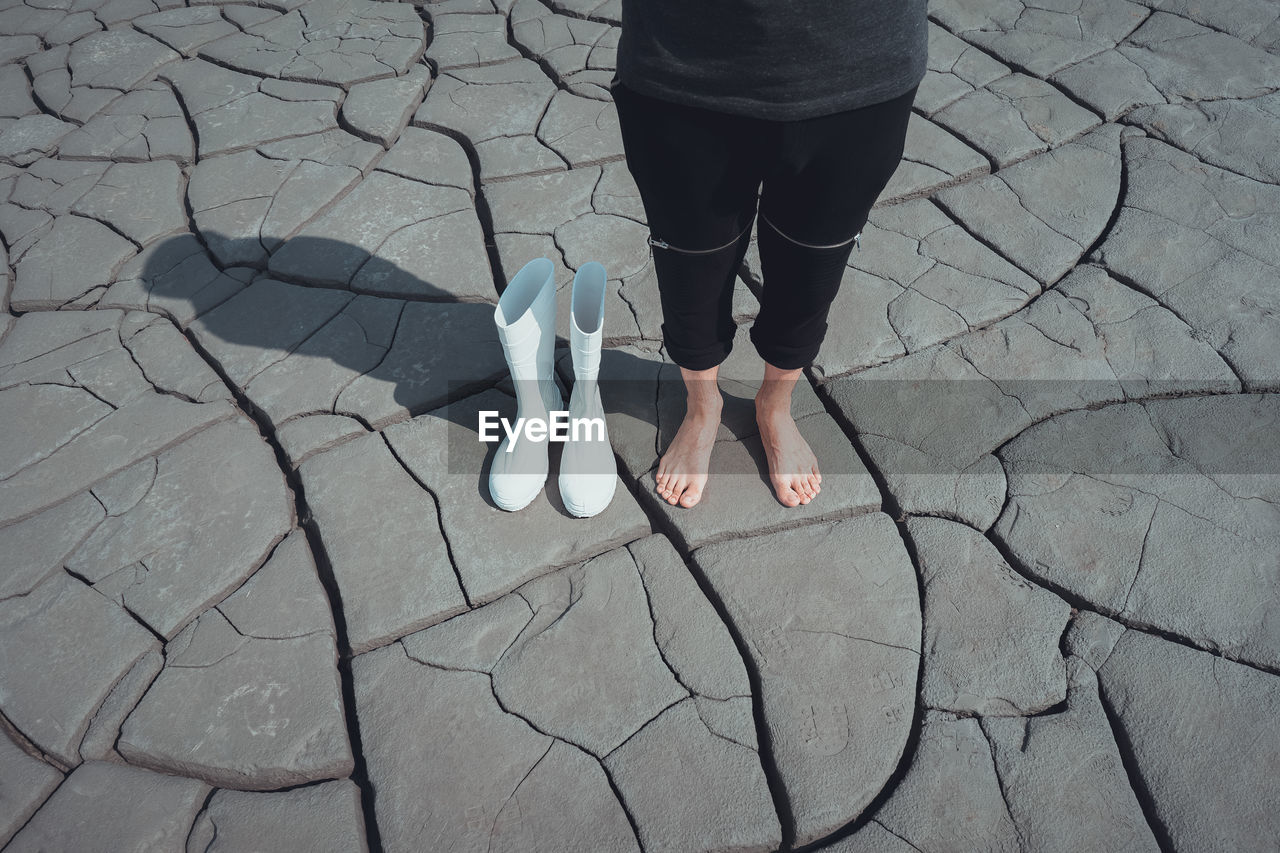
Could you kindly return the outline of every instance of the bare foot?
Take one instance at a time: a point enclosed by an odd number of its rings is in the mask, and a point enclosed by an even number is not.
[[[768,462],[770,479],[779,500],[788,507],[809,503],[820,491],[821,476],[815,455],[799,431],[790,412],[790,400],[783,404],[762,404],[758,398],[756,404],[757,421]]]
[[[720,421],[720,407],[700,407],[688,409],[676,435],[659,462],[656,478],[658,494],[671,504],[692,507],[699,501],[708,478],[709,461]]]

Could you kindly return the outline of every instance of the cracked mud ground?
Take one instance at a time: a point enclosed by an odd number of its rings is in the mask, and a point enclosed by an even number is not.
[[[734,309],[740,337],[720,376],[727,403],[706,496],[694,511],[671,507],[653,493],[654,466],[682,417],[680,374],[664,353],[642,206],[626,169],[609,90],[619,32],[619,0],[264,1],[257,5],[136,0],[1,0],[0,18],[0,650],[0,847],[7,851],[774,851],[1272,851],[1280,832],[1280,226],[1280,6],[1270,0],[930,3],[930,57],[901,164],[852,257],[822,352],[796,391],[795,418],[824,466],[824,491],[811,505],[783,508],[772,495],[750,405],[762,368],[747,337],[761,283],[754,249],[744,263]],[[592,259],[609,269],[602,387],[622,483],[605,513],[576,520],[560,504],[554,480],[525,511],[502,513],[483,489],[492,448],[475,440],[478,410],[516,411],[491,314],[502,286],[529,258],[555,259],[563,346],[572,271]]]

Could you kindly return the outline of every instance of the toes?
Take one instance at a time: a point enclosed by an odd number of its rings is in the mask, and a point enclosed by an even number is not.
[[[687,483],[685,477],[681,475],[672,475],[669,482],[666,498],[670,504],[676,504],[687,487]]]
[[[796,503],[787,504],[793,506],[797,503],[802,505],[808,503],[814,499],[821,489],[812,478],[804,475],[794,475],[789,482],[789,488],[796,498]]]
[[[673,472],[664,470],[656,476],[657,486],[656,491],[662,498],[670,503],[675,503],[683,487],[682,482],[682,478]]]
[[[701,494],[701,490],[694,485],[690,485],[684,492],[680,499],[679,503],[685,507],[690,507],[694,505],[700,500]]]
[[[795,506],[801,503],[804,497],[799,479],[788,475],[782,475],[770,478],[778,500],[785,506]]]

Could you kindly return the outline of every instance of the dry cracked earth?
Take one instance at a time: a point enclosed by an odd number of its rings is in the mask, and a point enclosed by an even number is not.
[[[754,252],[743,266],[735,307],[739,341],[721,373],[726,413],[702,504],[685,511],[655,497],[653,471],[683,412],[678,370],[664,355],[643,210],[626,168],[608,89],[619,31],[619,0],[263,1],[259,5],[133,0],[2,0],[0,14],[0,226],[6,263],[0,338],[0,844],[7,851],[839,851],[1275,850],[1280,827],[1280,147],[1280,5],[1272,0],[939,0],[930,4],[930,70],[918,94],[903,161],[852,257],[823,351],[798,389],[795,416],[825,470],[823,494],[807,506],[784,508],[770,490],[750,404],[762,366],[746,337],[760,285]],[[564,511],[553,483],[524,511],[498,511],[484,489],[492,447],[475,440],[479,409],[516,410],[492,316],[500,288],[525,261],[544,254],[557,262],[562,346],[572,272],[588,259],[605,262],[610,278],[601,383],[622,482],[608,510],[586,521]]]

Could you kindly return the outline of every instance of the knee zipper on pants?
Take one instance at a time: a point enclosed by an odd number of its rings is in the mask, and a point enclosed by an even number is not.
[[[761,213],[760,218],[770,226],[778,235],[791,242],[804,247],[814,249],[831,249],[838,248],[853,242],[860,252],[860,231],[848,240],[836,244],[826,245],[818,245],[805,243],[794,239],[782,232]]]
[[[738,243],[742,236],[750,230],[751,224],[749,223],[737,236],[727,243],[719,247],[703,250],[693,250],[683,249],[672,246],[665,241],[657,239],[650,234],[647,240],[649,246],[665,249],[679,253],[697,255],[714,253],[730,247]]]

